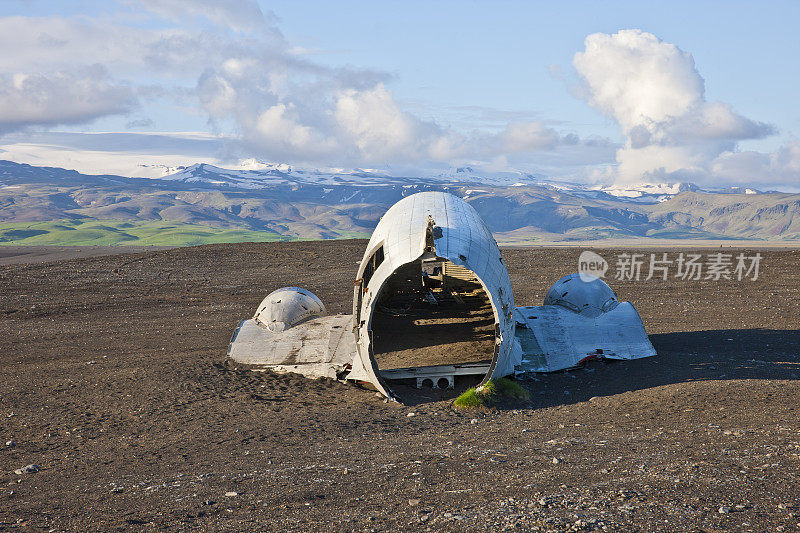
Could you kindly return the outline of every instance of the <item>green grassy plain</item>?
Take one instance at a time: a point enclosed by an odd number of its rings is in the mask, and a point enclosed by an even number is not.
[[[271,242],[293,239],[273,232],[216,228],[204,225],[165,221],[132,222],[128,221],[85,219],[73,219],[43,222],[0,223],[0,245],[7,245],[112,246],[125,245],[182,246],[217,243],[254,242]]]

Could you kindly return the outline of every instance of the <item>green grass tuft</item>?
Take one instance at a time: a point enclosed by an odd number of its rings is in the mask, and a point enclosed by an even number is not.
[[[490,407],[502,403],[524,401],[529,400],[529,394],[527,390],[516,382],[506,378],[492,379],[479,390],[473,387],[466,391],[455,400],[453,406],[468,409],[484,407],[485,408]]]
[[[486,405],[483,395],[478,393],[474,387],[468,389],[454,401],[454,406],[461,408],[470,408],[485,407]]]

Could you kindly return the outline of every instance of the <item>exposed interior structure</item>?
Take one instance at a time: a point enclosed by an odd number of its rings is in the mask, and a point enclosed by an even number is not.
[[[453,387],[455,374],[485,375],[491,365],[495,342],[495,318],[488,296],[474,273],[447,260],[438,258],[430,260],[417,260],[400,267],[383,284],[372,319],[373,354],[381,375],[386,379],[414,379],[419,386],[445,389]]]
[[[511,283],[496,241],[475,210],[463,200],[450,194],[430,191],[411,195],[392,206],[380,220],[368,244],[355,280],[353,313],[357,352],[348,379],[367,381],[389,398],[397,397],[396,387],[406,379],[420,387],[453,388],[457,376],[471,375],[481,385],[493,378],[511,374],[519,361],[518,343],[514,339],[514,303]],[[397,314],[397,307],[407,313],[405,337],[395,341],[420,345],[419,353],[402,354],[404,347],[391,344],[391,329],[402,326],[402,317]],[[416,301],[415,307],[408,304],[409,295]],[[466,319],[468,323],[460,327],[457,323]],[[442,306],[438,305],[437,294],[442,298]],[[425,338],[426,331],[436,333]],[[393,305],[395,298],[402,306]],[[456,344],[451,350],[446,344]]]
[[[410,195],[393,205],[380,220],[371,237],[354,279],[352,315],[325,316],[325,307],[319,299],[304,288],[286,287],[272,292],[259,306],[254,317],[239,323],[227,351],[230,359],[261,368],[368,384],[389,399],[412,388],[449,389],[471,383],[481,386],[496,378],[535,372],[551,372],[577,366],[590,359],[632,359],[656,355],[638,313],[630,302],[620,302],[605,281],[582,274],[565,275],[552,286],[542,306],[516,307],[510,278],[496,241],[476,211],[462,199],[444,192],[427,191]]]

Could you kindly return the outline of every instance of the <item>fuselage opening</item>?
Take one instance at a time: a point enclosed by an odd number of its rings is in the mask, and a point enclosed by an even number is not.
[[[490,369],[496,342],[495,315],[489,298],[481,283],[472,271],[441,258],[416,260],[397,269],[387,280],[381,290],[372,318],[372,343],[373,355],[381,377],[388,381],[395,394],[406,396],[416,390],[448,394],[479,383]]]

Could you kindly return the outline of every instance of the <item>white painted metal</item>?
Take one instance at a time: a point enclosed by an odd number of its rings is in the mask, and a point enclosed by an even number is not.
[[[619,302],[610,287],[600,279],[577,274],[572,274],[557,281],[548,292],[543,306],[520,307],[515,310],[516,336],[522,350],[522,363],[518,370],[522,372],[548,372],[574,367],[584,360],[594,358],[619,359],[633,359],[652,356],[656,353],[647,335],[638,312],[629,302]]]
[[[453,365],[437,365],[422,367],[395,369],[384,370],[380,373],[386,378],[391,379],[425,378],[438,377],[443,377],[459,375],[484,375],[490,370],[490,364],[482,363],[465,363]]]
[[[351,330],[352,320],[350,315],[336,315],[313,318],[294,327],[281,331],[272,331],[259,321],[252,319],[241,322],[234,334],[229,347],[228,355],[231,359],[243,364],[248,364],[281,372],[293,372],[302,374],[308,377],[326,377],[335,379],[348,371],[356,353],[354,338]]]
[[[254,319],[273,332],[279,332],[292,327],[310,318],[324,315],[326,311],[324,305],[320,299],[308,290],[297,287],[283,287],[272,292],[261,302],[255,314]]]
[[[606,283],[597,277],[582,273],[575,273],[563,277],[553,284],[547,293],[544,301],[544,305],[558,305],[587,317],[595,317],[616,307],[619,303],[616,295]]]
[[[494,357],[484,380],[511,374],[521,361],[518,346],[514,341],[514,299],[509,276],[494,238],[476,211],[462,199],[447,193],[437,192],[424,192],[408,196],[391,207],[381,219],[371,237],[356,278],[363,279],[374,253],[382,248],[383,259],[367,282],[356,285],[354,297],[354,312],[357,322],[357,348],[360,367],[372,383],[386,396],[392,396],[387,383],[380,374],[371,349],[372,318],[378,296],[387,280],[398,268],[421,258],[435,258],[446,259],[473,272],[481,283],[488,296],[494,312],[496,327],[496,343]],[[425,242],[433,244],[430,249]]]
[[[484,381],[520,372],[545,372],[574,367],[587,358],[631,359],[656,355],[633,304],[618,301],[612,290],[601,279],[575,274],[559,279],[548,292],[543,306],[515,308],[510,279],[495,240],[475,210],[463,200],[447,193],[426,192],[412,195],[393,205],[380,221],[372,235],[357,273],[352,315],[322,316],[326,309],[318,298],[304,289],[289,287],[272,292],[260,305],[254,318],[241,322],[229,346],[229,356],[239,362],[280,371],[296,372],[311,377],[343,378],[371,382],[384,396],[393,397],[386,379],[417,378],[418,382],[446,378],[450,387],[456,374],[484,374]],[[493,310],[496,328],[495,350],[491,364],[441,365],[407,369],[378,370],[372,350],[372,320],[378,298],[390,276],[399,268],[420,259],[447,260],[474,273],[488,296]]]

